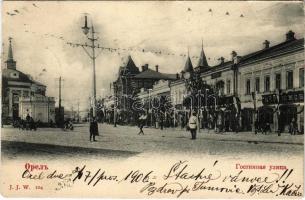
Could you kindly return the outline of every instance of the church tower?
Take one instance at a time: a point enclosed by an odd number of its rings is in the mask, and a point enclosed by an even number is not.
[[[200,56],[197,67],[200,71],[207,69],[209,66],[204,52],[203,45],[203,40],[202,43],[202,47],[201,51]]]
[[[6,64],[7,69],[11,69],[16,70],[16,61],[14,61],[13,56],[12,43],[11,45],[12,39],[10,36],[9,40],[9,44],[8,55],[7,59]]]

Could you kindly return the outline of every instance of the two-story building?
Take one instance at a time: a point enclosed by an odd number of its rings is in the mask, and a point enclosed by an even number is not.
[[[264,124],[269,123],[272,131],[287,131],[289,125],[294,118],[297,122],[299,131],[303,131],[304,127],[304,39],[296,39],[294,32],[289,30],[284,41],[278,44],[272,46],[268,40],[264,41],[261,49],[240,57],[234,50],[231,54],[233,59],[225,61],[223,57],[219,58],[220,64],[213,66],[209,66],[202,47],[201,55],[197,67],[193,69],[192,63],[189,57],[181,74],[181,79],[171,82],[170,86],[172,102],[178,108],[184,111],[183,102],[187,94],[186,82],[184,76],[185,72],[192,73],[199,73],[202,80],[213,88],[213,92],[216,92],[213,104],[220,108],[237,103],[233,100],[238,100],[240,117],[239,122],[241,126],[241,130],[248,131],[254,130],[254,123],[256,119]],[[208,101],[210,105],[212,101]]]
[[[304,127],[304,69],[304,38],[296,40],[294,32],[290,31],[286,35],[286,40],[273,46],[270,46],[270,42],[266,40],[262,45],[262,49],[247,55],[242,56],[238,64],[238,76],[239,88],[238,95],[241,101],[244,113],[253,117],[243,121],[244,124],[254,124],[254,120],[262,121],[270,124],[273,131],[287,131],[289,125],[294,118],[297,122],[299,131],[303,131]],[[257,113],[257,117],[253,115],[253,113]]]
[[[152,89],[155,83],[161,80],[176,80],[176,74],[168,74],[159,72],[159,66],[157,65],[155,66],[155,70],[149,68],[149,64],[146,64],[141,67],[141,72],[135,64],[130,55],[126,64],[124,67],[120,67],[118,76],[117,80],[113,83],[115,92],[115,96],[117,97],[118,103],[117,107],[122,110],[126,110],[130,109],[130,101],[142,88],[144,91],[148,91],[148,89]]]

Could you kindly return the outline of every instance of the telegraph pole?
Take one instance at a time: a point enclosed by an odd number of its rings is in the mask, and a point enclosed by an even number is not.
[[[74,112],[74,108],[73,103],[71,108],[72,116],[70,116],[74,119],[72,120],[73,122],[75,117]]]
[[[116,124],[117,123],[116,120],[117,104],[117,103],[116,99],[117,101],[116,96],[116,86],[117,88],[116,84],[113,84],[114,96],[113,94],[114,104],[114,127],[117,127]]]
[[[93,67],[92,70],[92,96],[91,100],[92,116],[90,117],[96,117],[96,81],[95,62],[96,58],[97,58],[95,50],[96,48],[100,48],[98,44],[94,43],[99,39],[94,35],[96,34],[93,24],[89,29],[87,19],[87,15],[85,15],[85,23],[83,27],[81,27],[83,31],[83,33],[87,36],[90,31],[91,31],[91,36],[88,36],[87,39],[91,41],[91,45],[88,45],[86,42],[85,44],[73,43],[68,42],[67,44],[74,46],[80,47],[84,48],[83,49],[90,58],[91,58]],[[87,48],[91,49],[91,54],[87,49]]]
[[[59,110],[61,110],[61,75],[59,78]]]
[[[61,75],[59,78],[59,107],[58,105],[59,112],[58,110],[59,114],[59,126],[62,127],[62,119],[63,121],[62,117],[62,113],[61,98],[61,89],[62,85],[61,87],[62,81]]]
[[[79,124],[80,116],[79,105],[79,101],[78,99],[77,106],[77,121]]]

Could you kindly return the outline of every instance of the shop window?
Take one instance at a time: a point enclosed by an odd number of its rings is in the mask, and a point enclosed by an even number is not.
[[[293,87],[293,71],[287,71],[287,89],[292,89]]]
[[[258,76],[255,80],[255,89],[258,94],[260,91],[260,79]]]
[[[299,87],[304,87],[304,68],[300,69],[299,70]]]
[[[231,93],[231,89],[230,91],[231,87],[231,81],[229,80],[227,80],[227,94],[230,94]]]
[[[270,76],[265,76],[265,92],[269,92],[270,90]]]
[[[220,96],[224,95],[224,81],[220,81],[216,83],[216,87],[218,91]]]
[[[281,89],[281,74],[279,73],[275,75],[275,88],[279,90]]]
[[[250,79],[247,79],[246,82],[246,94],[249,95],[250,95],[251,91],[251,83]]]

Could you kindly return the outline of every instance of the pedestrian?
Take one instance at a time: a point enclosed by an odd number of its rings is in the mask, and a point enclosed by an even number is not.
[[[91,140],[95,142],[96,141],[97,141],[95,138],[95,136],[99,135],[98,126],[97,122],[95,118],[96,117],[93,117],[91,122],[90,123],[90,143],[91,141]]]
[[[296,135],[297,131],[298,133],[298,128],[297,123],[295,119],[296,118],[292,118],[290,125],[290,134],[292,135]]]
[[[33,118],[34,117],[30,117],[30,130],[32,130],[36,131],[37,129],[36,124]]]
[[[139,126],[140,130],[138,134],[138,135],[142,135],[140,134],[144,135],[143,127],[144,127],[145,122],[147,118],[148,117],[144,114],[142,114],[139,118]]]
[[[216,119],[217,125],[217,131],[215,132],[220,132],[218,133],[222,132],[223,126],[222,111],[220,109],[219,112],[217,114],[217,121]]]
[[[259,130],[259,125],[258,118],[255,119],[254,128],[255,133],[256,135]]]
[[[195,140],[196,138],[197,122],[197,120],[196,114],[194,111],[192,115],[189,119],[188,125],[191,133],[192,138],[190,139]]]
[[[185,122],[184,118],[185,118],[184,114],[181,114],[180,112],[180,125],[182,130],[184,127]]]

